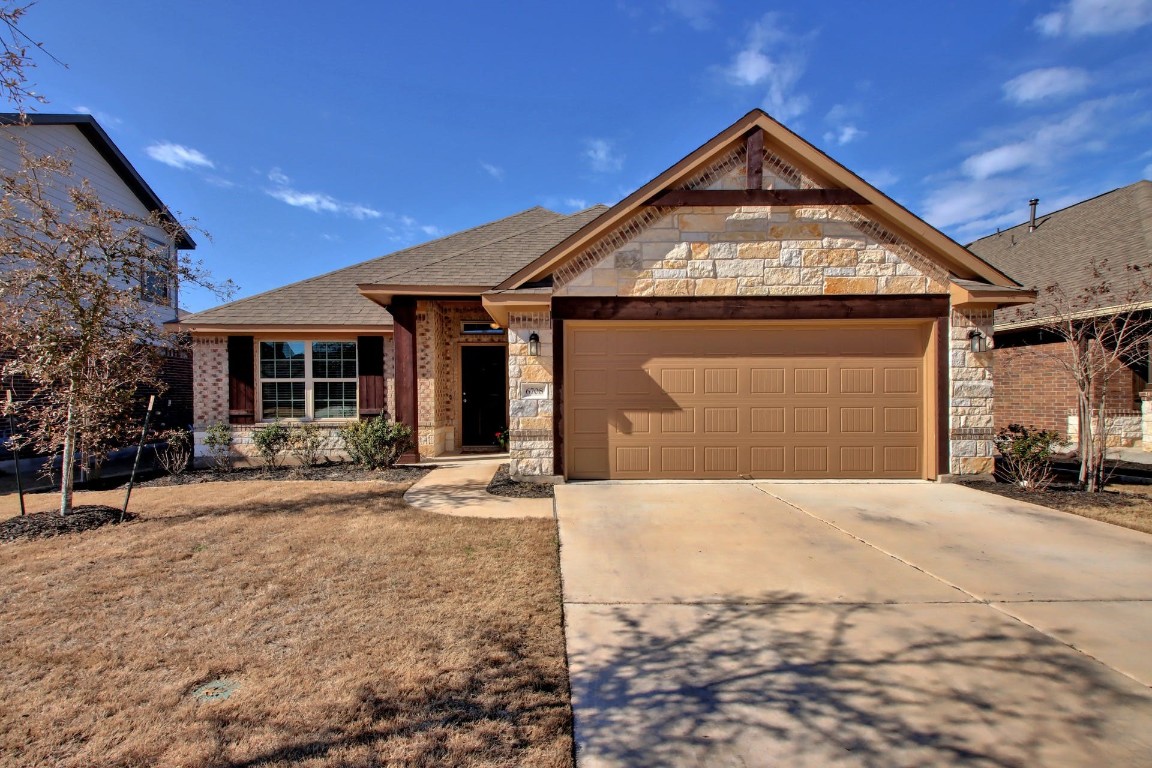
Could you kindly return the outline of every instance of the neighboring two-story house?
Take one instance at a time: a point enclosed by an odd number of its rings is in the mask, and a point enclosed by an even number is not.
[[[171,219],[167,207],[93,117],[83,114],[0,114],[0,167],[13,171],[21,165],[21,144],[35,155],[63,155],[71,161],[75,181],[87,180],[107,206],[141,216],[156,213]],[[159,410],[160,424],[168,426],[186,426],[192,422],[191,352],[170,351],[161,375],[168,385]],[[159,324],[180,319],[178,288],[153,274],[141,274],[136,289],[140,291],[152,318]],[[178,250],[193,250],[197,245],[182,228],[175,239],[158,227],[146,235],[159,247],[169,248],[175,260]],[[14,377],[2,383],[1,389],[13,389],[18,400],[29,395],[28,383]],[[60,196],[56,203],[67,205],[66,192],[61,188],[52,192]]]

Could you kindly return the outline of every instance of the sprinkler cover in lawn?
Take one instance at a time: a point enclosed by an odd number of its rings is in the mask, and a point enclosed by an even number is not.
[[[225,678],[219,678],[207,682],[199,686],[192,691],[193,697],[200,701],[208,702],[219,701],[229,698],[239,685],[235,682]]]

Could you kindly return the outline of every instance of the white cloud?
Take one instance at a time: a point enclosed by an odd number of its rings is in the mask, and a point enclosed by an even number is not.
[[[1036,17],[1034,27],[1043,35],[1053,37],[1065,35],[1069,37],[1082,37],[1112,34],[1133,30],[1152,22],[1152,0],[1068,0],[1052,12]]]
[[[846,124],[833,131],[826,132],[824,136],[825,142],[834,143],[840,145],[846,145],[862,135],[864,133],[851,124]]]
[[[563,202],[564,205],[570,209],[575,210],[582,210],[588,207],[588,202],[584,198],[566,198]]]
[[[941,186],[928,195],[923,208],[923,218],[937,228],[946,228],[964,225],[962,229],[987,226],[987,222],[997,216],[1006,216],[1006,210],[1017,204],[1025,205],[1029,196],[1022,181],[1007,179],[984,179],[976,181],[959,181]]]
[[[712,27],[712,17],[717,8],[715,0],[666,0],[666,10],[684,19],[694,30],[703,31]]]
[[[594,172],[601,173],[618,172],[622,168],[625,156],[617,151],[612,142],[604,139],[592,139],[585,142],[585,149],[583,155]]]
[[[505,174],[505,170],[501,167],[497,166],[493,164],[481,161],[480,163],[480,167],[493,178],[498,181],[503,181]]]
[[[383,216],[380,211],[360,204],[341,201],[325,193],[313,192],[305,192],[292,188],[290,178],[278,168],[273,168],[267,173],[268,178],[275,186],[264,191],[270,196],[293,207],[298,207],[318,213],[329,213],[348,216],[357,220],[377,219]]]
[[[1005,96],[1008,100],[1017,104],[1024,104],[1078,93],[1087,88],[1092,80],[1087,72],[1081,69],[1068,67],[1052,67],[1031,70],[1008,81],[1003,85]]]
[[[778,120],[786,122],[804,113],[809,105],[808,97],[795,93],[795,87],[804,70],[803,58],[796,48],[798,37],[784,32],[780,19],[776,14],[768,14],[753,25],[742,49],[738,51],[724,71],[729,81],[740,87],[767,87],[764,104],[769,113]]]
[[[1152,180],[1152,164],[1150,164],[1144,168],[1143,173],[1143,179]]]
[[[178,144],[167,142],[159,142],[147,147],[145,151],[151,158],[172,167],[184,170],[195,167],[214,168],[214,164],[208,157],[198,150]]]
[[[95,110],[87,106],[81,105],[73,108],[76,113],[87,114],[94,116],[102,125],[109,126],[117,126],[123,124],[123,120],[106,112]]]
[[[883,191],[885,188],[893,186],[900,181],[900,177],[889,169],[884,168],[872,171],[861,172],[860,176],[873,186]]]
[[[1038,128],[1023,140],[1005,144],[971,156],[963,161],[961,169],[964,174],[974,179],[984,179],[1023,168],[1046,165],[1065,158],[1070,148],[1085,139],[1093,128],[1095,113],[1102,102],[1088,102],[1083,104],[1061,121]]]

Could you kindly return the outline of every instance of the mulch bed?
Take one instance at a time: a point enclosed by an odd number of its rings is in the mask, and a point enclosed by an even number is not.
[[[118,522],[121,512],[118,508],[101,505],[81,505],[73,508],[73,512],[66,516],[61,516],[58,511],[36,513],[11,518],[0,523],[0,542],[8,543],[23,540],[48,538],[60,535],[80,533]],[[124,516],[125,521],[134,519],[135,515],[129,513]]]
[[[525,482],[518,482],[511,479],[509,472],[509,463],[501,464],[487,487],[488,493],[499,496],[525,498],[552,498],[554,494],[553,485],[549,484]]]
[[[349,463],[334,463],[307,468],[294,466],[273,468],[253,467],[237,468],[227,472],[220,472],[209,469],[194,470],[177,475],[166,475],[136,483],[137,487],[163,487],[218,482],[234,482],[267,480],[282,481],[292,481],[296,480],[356,482],[373,481],[393,483],[415,482],[435,468],[429,465],[413,466],[396,466],[388,469],[368,470]]]
[[[1137,507],[1147,504],[1147,498],[1121,492],[1106,490],[1093,493],[1081,490],[1074,485],[1052,484],[1046,490],[1028,491],[1012,483],[1000,482],[967,482],[963,484],[973,488],[1010,498],[1068,512],[1072,512],[1086,508],[1112,508],[1119,509]]]

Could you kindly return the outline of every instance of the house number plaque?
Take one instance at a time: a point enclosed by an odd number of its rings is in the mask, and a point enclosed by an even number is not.
[[[549,395],[548,390],[548,384],[526,383],[521,383],[521,398],[525,400],[542,400],[547,399]]]

